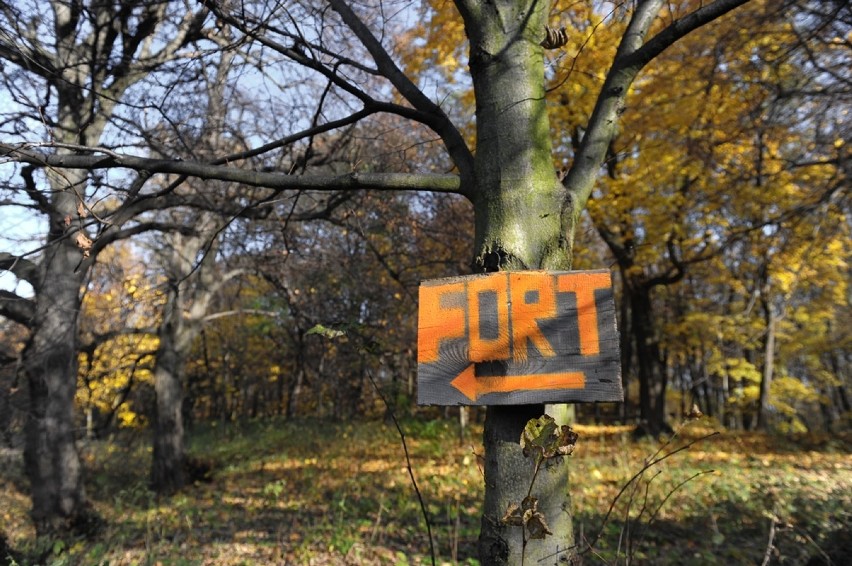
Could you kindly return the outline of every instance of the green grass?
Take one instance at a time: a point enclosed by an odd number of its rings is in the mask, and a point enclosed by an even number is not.
[[[428,539],[419,504],[410,483],[399,438],[393,426],[378,422],[342,424],[306,420],[297,422],[261,421],[229,426],[206,426],[191,433],[191,453],[213,464],[212,482],[194,484],[171,498],[157,498],[146,486],[150,454],[142,434],[88,446],[84,451],[90,497],[107,526],[95,540],[36,540],[28,522],[26,488],[19,465],[0,468],[0,515],[7,540],[25,558],[18,563],[79,564],[201,565],[206,564],[430,564]],[[618,492],[660,445],[650,441],[632,442],[625,428],[577,427],[581,435],[571,464],[576,531],[586,543],[601,535],[584,556],[585,564],[625,564],[628,558],[642,564],[761,564],[770,545],[771,564],[845,564],[852,557],[850,522],[852,502],[852,460],[848,443],[835,439],[789,439],[750,434],[724,434],[698,443],[646,471],[620,498],[603,529],[602,520]],[[483,482],[477,459],[481,429],[472,428],[468,441],[459,441],[459,432],[451,421],[411,421],[403,423],[417,480],[429,511],[439,564],[474,564]],[[687,427],[665,449],[671,450],[709,431]]]

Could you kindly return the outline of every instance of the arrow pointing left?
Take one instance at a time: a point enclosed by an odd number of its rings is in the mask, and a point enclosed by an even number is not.
[[[475,376],[475,364],[470,364],[451,381],[451,385],[471,401],[476,402],[479,397],[488,393],[521,391],[522,390],[548,390],[581,389],[585,387],[585,374],[581,372],[547,373],[510,376]]]

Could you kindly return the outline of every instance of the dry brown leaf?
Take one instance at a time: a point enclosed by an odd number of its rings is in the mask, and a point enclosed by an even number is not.
[[[93,242],[90,238],[88,238],[85,234],[81,232],[77,232],[75,237],[75,241],[77,245],[83,252],[84,257],[89,257]]]

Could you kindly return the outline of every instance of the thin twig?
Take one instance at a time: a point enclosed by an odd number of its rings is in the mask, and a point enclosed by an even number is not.
[[[641,532],[637,540],[637,544],[641,544],[644,539],[645,534],[650,527],[656,520],[661,510],[674,493],[686,484],[692,481],[702,475],[713,473],[716,471],[714,470],[705,470],[697,472],[688,478],[682,481],[673,487],[654,510]]]
[[[761,566],[767,566],[770,562],[772,554],[772,550],[774,549],[774,541],[776,530],[776,518],[774,515],[771,519],[768,541],[763,560]]]
[[[372,545],[375,541],[381,522],[382,514],[384,509],[383,505],[384,501],[384,494],[380,503],[377,515],[370,538],[370,542]]]
[[[689,448],[697,443],[718,435],[720,431],[715,431],[698,438],[690,442],[659,457],[656,456],[668,445],[672,442],[677,435],[677,433],[663,444],[645,464],[642,468],[631,477],[622,487],[617,495],[612,501],[597,533],[591,543],[586,543],[585,548],[579,553],[582,554],[589,552],[595,553],[594,546],[600,539],[616,504],[628,488],[638,479],[644,475],[647,470],[674,455]],[[570,550],[575,549],[580,545],[576,544],[568,548],[555,552],[549,555],[542,557],[539,562],[552,558]],[[631,495],[631,502],[636,489],[635,485]],[[628,503],[628,512],[630,507]]]
[[[589,547],[593,547],[602,535],[609,518],[613,511],[616,504],[620,498],[628,488],[632,484],[649,469],[657,464],[682,451],[688,449],[695,444],[720,434],[717,430],[706,435],[700,437],[658,458],[654,457],[626,482],[611,503],[600,528]],[[660,453],[661,449],[656,452],[654,456]]]
[[[375,380],[371,372],[367,370],[367,376],[387,410],[398,432],[404,451],[406,461],[406,465],[412,484],[418,498],[424,520],[426,525],[430,548],[430,554],[432,566],[436,565],[436,557],[430,521],[428,516],[428,512],[414,475],[409,453],[404,433],[393,411]]]
[[[833,566],[834,563],[831,558],[816,542],[809,534],[808,532],[801,528],[798,528],[794,526],[794,530],[798,532],[815,548],[825,561],[827,566]]]

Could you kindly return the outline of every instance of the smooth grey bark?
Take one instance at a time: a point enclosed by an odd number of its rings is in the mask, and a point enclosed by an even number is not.
[[[475,271],[570,269],[574,227],[579,212],[554,171],[545,93],[542,40],[549,6],[544,2],[502,2],[460,5],[470,43],[470,70],[476,95],[477,141],[475,156]],[[543,405],[518,407],[487,407],[484,433],[486,490],[479,542],[479,556],[483,564],[561,563],[569,560],[574,541],[567,458],[547,466],[535,478],[533,461],[523,455],[519,440],[527,420],[543,415]],[[529,541],[523,527],[505,525],[502,519],[511,504],[521,505],[535,479],[530,495],[539,499],[539,506],[553,535]]]
[[[470,42],[470,70],[476,96],[477,140],[474,165],[475,179],[476,254],[474,271],[490,271],[513,269],[570,269],[573,226],[577,214],[553,167],[549,123],[545,98],[544,71],[544,50],[539,44],[543,36],[548,7],[545,2],[504,2],[471,6],[462,12]]]
[[[163,247],[168,289],[161,322],[158,331],[159,343],[155,357],[154,376],[156,408],[153,424],[151,483],[153,489],[160,493],[173,493],[186,484],[185,467],[186,456],[183,412],[184,390],[183,377],[187,359],[196,340],[200,336],[209,305],[216,291],[237,272],[218,278],[214,268],[217,247],[215,239],[220,226],[214,214],[204,213],[192,223],[197,227],[197,234],[190,236],[171,234],[165,238]],[[197,265],[195,260],[201,253],[203,257]]]

